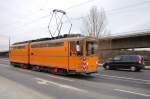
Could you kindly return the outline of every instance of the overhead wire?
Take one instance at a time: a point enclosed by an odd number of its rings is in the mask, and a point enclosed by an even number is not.
[[[146,1],[139,2],[134,4],[132,4],[125,6],[113,9],[105,11],[108,12],[112,12],[125,9],[133,8],[140,5],[140,6],[147,3],[150,3],[150,1],[146,0]]]
[[[123,10],[123,9],[129,9],[129,8],[132,8],[136,6],[141,6],[142,4],[145,4],[145,3],[150,3],[150,1],[142,1],[142,2],[139,2],[135,4],[127,5],[128,6],[120,7],[120,8],[116,8],[117,9],[107,10],[105,12],[108,13],[109,15],[111,15],[110,13],[113,13],[114,15],[115,11]],[[80,3],[76,5],[73,5],[73,6],[67,8],[65,10],[70,10],[76,7],[78,7],[88,3],[93,2],[98,0],[88,0],[84,2]],[[47,18],[49,15],[46,15],[39,18],[37,19],[37,21],[44,18]],[[70,20],[78,20],[79,19],[79,20],[82,19],[82,17],[72,18]],[[33,22],[36,22],[36,20],[33,21]],[[113,12],[114,12],[114,13]],[[31,22],[32,23],[32,22]],[[29,24],[30,24],[30,23]]]
[[[128,9],[132,8],[136,6],[140,6],[146,3],[150,3],[150,1],[144,1],[142,2],[137,2],[139,3],[129,5],[122,7],[110,10],[106,10],[105,12],[110,12],[108,13],[115,12],[113,14],[117,11],[121,10]],[[87,4],[98,0],[88,0],[84,2],[82,2],[80,3],[69,7],[64,10],[70,10],[77,7]],[[42,19],[49,17],[49,15],[43,15],[45,16],[41,16],[40,18],[33,20],[28,23],[23,25],[23,26],[27,26],[28,25],[33,24],[33,22],[37,22]],[[70,18],[70,22],[72,20],[80,20],[84,18],[85,17],[78,17],[76,18]],[[110,15],[110,14],[109,13],[109,15]]]

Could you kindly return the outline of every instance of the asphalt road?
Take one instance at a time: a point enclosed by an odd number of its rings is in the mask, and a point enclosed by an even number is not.
[[[62,76],[56,75],[40,72],[33,71],[24,69],[16,68],[10,65],[8,60],[6,59],[0,59],[0,82],[1,78],[6,79],[10,81],[15,82],[17,86],[15,87],[22,86],[28,89],[33,91],[29,94],[24,97],[19,97],[22,99],[30,99],[27,97],[29,97],[33,94],[32,92],[39,93],[44,96],[49,97],[45,99],[105,99],[150,99],[150,70],[144,70],[141,72],[131,72],[127,70],[120,70],[116,71],[110,70],[106,71],[100,68],[100,72],[96,74],[92,74],[91,76],[77,75],[79,76]],[[2,98],[2,94],[0,90],[0,99]],[[0,83],[1,86],[5,82],[2,79],[3,83],[1,82]],[[20,92],[22,92],[21,89]]]

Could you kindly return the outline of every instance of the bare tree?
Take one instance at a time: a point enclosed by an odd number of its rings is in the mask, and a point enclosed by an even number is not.
[[[106,16],[104,9],[102,7],[100,10],[96,9],[98,8],[94,6],[94,7],[91,8],[88,15],[83,19],[83,26],[82,31],[86,34],[91,33],[93,37],[100,38],[104,36],[105,36],[109,35],[110,31],[109,33],[106,26],[107,25]]]
[[[98,42],[98,48],[97,53],[100,57],[99,58],[103,60],[105,58],[104,53],[108,51],[106,50],[101,49],[105,47],[107,50],[107,48],[111,48],[111,39],[106,39],[104,38],[110,35],[110,31],[108,30],[108,26],[105,12],[103,8],[102,7],[99,11],[97,8],[98,7],[93,6],[90,10],[88,15],[83,19],[83,27],[82,29],[83,33],[88,35],[90,34],[91,36],[96,38]]]

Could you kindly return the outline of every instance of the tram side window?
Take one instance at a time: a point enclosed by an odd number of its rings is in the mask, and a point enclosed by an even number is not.
[[[87,55],[92,55],[96,54],[97,44],[96,42],[87,42],[86,46],[87,50]]]
[[[78,41],[72,41],[74,42],[70,42],[70,50],[71,48],[70,52],[70,56],[80,56],[84,53],[82,51],[83,47],[82,49],[82,43]]]
[[[23,49],[27,46],[15,46],[11,47],[11,51],[13,49]]]

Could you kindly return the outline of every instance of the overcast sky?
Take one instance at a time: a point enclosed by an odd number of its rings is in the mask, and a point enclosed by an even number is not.
[[[48,29],[47,28],[49,20],[49,13],[54,9],[61,9],[65,10],[70,18],[76,18],[84,16],[86,16],[89,10],[92,6],[97,6],[99,10],[102,6],[105,9],[108,23],[111,31],[111,34],[114,35],[121,34],[125,32],[141,30],[150,29],[150,0],[0,0],[0,51],[8,49],[8,38],[10,34],[12,44],[13,42],[20,41],[44,37],[49,37]],[[73,25],[72,32],[75,33],[80,33],[81,27],[81,20],[72,20]]]

